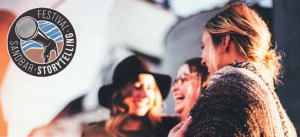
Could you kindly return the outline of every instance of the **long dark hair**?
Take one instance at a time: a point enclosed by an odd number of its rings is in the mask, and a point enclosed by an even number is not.
[[[202,80],[200,84],[203,87],[201,88],[206,88],[207,85],[209,80],[209,75],[208,68],[205,66],[204,66],[201,64],[202,58],[198,57],[197,58],[193,58],[186,61],[185,64],[187,64],[189,67],[191,73],[196,71],[197,72],[201,75],[201,80]],[[195,70],[192,69],[193,66],[197,69]]]

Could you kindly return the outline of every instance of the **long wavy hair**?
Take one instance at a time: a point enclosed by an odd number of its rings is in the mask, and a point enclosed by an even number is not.
[[[122,127],[125,123],[130,117],[131,115],[127,112],[129,112],[129,107],[128,105],[124,103],[125,98],[129,97],[132,93],[132,89],[134,88],[134,84],[137,80],[138,74],[135,79],[135,80],[117,84],[120,85],[114,89],[116,90],[114,93],[112,97],[111,103],[109,108],[111,112],[110,113],[111,118],[107,120],[105,124],[105,128],[108,133],[112,136],[124,136],[121,132]],[[144,117],[145,117],[144,120],[148,122],[142,122],[143,126],[147,128],[150,135],[156,132],[156,130],[157,124],[161,122],[161,118],[160,117],[161,111],[162,97],[160,93],[159,89],[157,85],[155,85],[155,98],[153,106]],[[150,126],[151,127],[146,127],[146,126]]]
[[[229,7],[216,15],[208,21],[204,28],[211,36],[214,47],[210,45],[211,49],[209,49],[211,61],[217,61],[216,53],[220,47],[223,38],[226,34],[230,34],[230,40],[233,40],[240,55],[255,62],[263,64],[269,71],[271,76],[277,84],[278,80],[281,73],[280,71],[282,67],[281,62],[281,55],[276,52],[276,47],[272,45],[271,40],[271,34],[266,24],[258,14],[254,10],[250,8],[245,4],[240,2],[229,6]]]

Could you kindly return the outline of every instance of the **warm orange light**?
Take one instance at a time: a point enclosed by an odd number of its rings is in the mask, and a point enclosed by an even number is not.
[[[3,81],[4,76],[9,62],[10,58],[8,54],[7,47],[7,36],[10,26],[13,22],[16,17],[15,15],[8,11],[4,10],[0,10],[0,31],[1,29],[0,36],[0,88]],[[1,99],[0,102],[0,136],[7,136],[7,124],[4,119],[2,108]],[[0,93],[0,98],[1,96],[1,91]]]

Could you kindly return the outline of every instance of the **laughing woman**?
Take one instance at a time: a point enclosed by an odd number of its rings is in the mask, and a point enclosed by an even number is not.
[[[178,113],[178,114],[181,119],[181,121],[185,121],[188,117],[190,111],[194,104],[201,94],[201,92],[207,87],[209,75],[207,67],[201,65],[202,58],[193,58],[188,60],[182,65],[178,71],[177,78],[174,82],[174,84],[172,88],[174,100],[175,100],[175,112]]]
[[[208,87],[204,90],[191,111],[192,121],[186,132],[185,136],[229,136],[278,137],[289,136],[293,137],[297,136],[293,125],[282,106],[277,95],[274,90],[274,84],[277,80],[281,66],[280,61],[281,57],[276,52],[274,46],[271,45],[271,35],[265,23],[254,10],[241,3],[237,3],[224,10],[208,21],[204,29],[204,33],[202,41],[203,48],[203,59],[202,63],[207,66],[211,76]],[[172,129],[169,135],[178,135],[185,131],[186,124],[181,124]]]

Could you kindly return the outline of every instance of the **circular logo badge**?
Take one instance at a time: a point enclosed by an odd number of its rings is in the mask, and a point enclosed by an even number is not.
[[[58,73],[68,66],[73,57],[75,53],[76,47],[76,37],[74,29],[69,21],[65,16],[58,12],[52,9],[44,8],[37,8],[28,11],[19,16],[13,23],[8,34],[8,51],[13,62],[22,70],[27,73],[31,75],[44,77],[45,76],[50,76]]]

